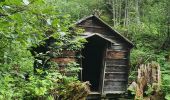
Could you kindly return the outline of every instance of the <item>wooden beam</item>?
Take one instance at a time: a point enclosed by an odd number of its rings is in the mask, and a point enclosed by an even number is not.
[[[93,28],[104,29],[103,27],[97,26],[91,26],[81,25],[77,25],[80,27]]]

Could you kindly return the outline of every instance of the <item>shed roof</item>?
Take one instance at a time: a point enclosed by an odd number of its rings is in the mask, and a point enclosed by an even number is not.
[[[97,33],[85,32],[84,35],[80,36],[87,39],[88,38],[95,36],[97,36],[111,43],[117,44],[115,40],[112,39],[107,37],[107,36]]]
[[[134,45],[132,42],[125,37],[115,30],[109,25],[101,19],[98,17],[94,15],[90,15],[90,16],[83,18],[76,22],[76,25],[78,25],[85,21],[89,19],[93,19],[93,18],[100,22],[101,23],[107,28],[111,31],[119,38],[123,40],[132,48]],[[101,37],[105,37],[100,34],[94,34],[96,33],[92,34],[93,35],[97,35]],[[108,38],[106,37],[104,38],[108,40]],[[110,40],[112,39],[109,39],[110,43],[111,41]]]

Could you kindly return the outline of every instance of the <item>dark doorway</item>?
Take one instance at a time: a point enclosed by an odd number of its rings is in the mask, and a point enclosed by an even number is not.
[[[82,51],[82,57],[83,55],[82,64],[82,69],[83,67],[82,74],[82,80],[85,81],[89,81],[91,85],[91,88],[90,86],[92,93],[93,91],[98,92],[100,91],[100,87],[98,86],[100,86],[102,82],[101,78],[103,74],[102,75],[103,65],[103,60],[105,52],[106,44],[106,40],[105,40],[102,38],[98,36],[93,36],[89,38],[87,38],[88,43],[85,44],[85,48]]]

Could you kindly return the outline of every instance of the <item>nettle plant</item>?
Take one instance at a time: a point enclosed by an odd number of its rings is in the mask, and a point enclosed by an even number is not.
[[[57,62],[53,67],[54,63],[47,69],[40,68],[36,70],[36,75],[34,72],[33,64],[35,59],[30,52],[29,47],[35,47],[39,45],[44,45],[46,40],[50,37],[52,37],[56,40],[54,44],[49,46],[55,51],[51,54],[56,57],[60,54],[61,51],[65,49],[72,50],[79,50],[83,47],[84,39],[77,38],[78,35],[77,32],[70,32],[69,28],[71,27],[71,20],[69,15],[63,15],[57,12],[55,4],[55,2],[51,0],[1,0],[0,3],[0,48],[0,100],[20,100],[41,99],[41,100],[45,99],[49,100],[65,98],[65,99],[78,97],[75,99],[80,99],[88,94],[88,88],[85,88],[86,84],[78,81],[76,75],[68,76],[61,74],[59,70],[57,70]],[[72,70],[78,73],[79,69],[77,62],[73,62],[68,65],[68,70]],[[50,59],[49,52],[51,51],[46,51],[48,52],[36,54],[40,57],[44,57],[44,59]],[[81,93],[85,90],[84,94],[77,96],[75,94],[80,92],[81,89]],[[78,86],[80,88],[74,88]]]

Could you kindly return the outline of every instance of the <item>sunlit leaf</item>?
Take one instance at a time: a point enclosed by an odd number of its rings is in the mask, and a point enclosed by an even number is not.
[[[23,0],[23,2],[25,5],[29,5],[30,1],[29,3],[29,0]]]
[[[51,23],[51,19],[47,19],[47,24],[50,25],[51,25],[52,21]]]

